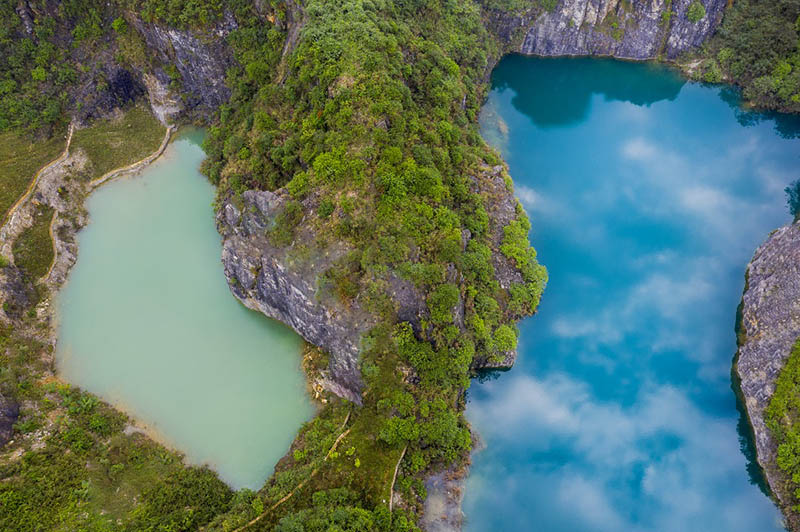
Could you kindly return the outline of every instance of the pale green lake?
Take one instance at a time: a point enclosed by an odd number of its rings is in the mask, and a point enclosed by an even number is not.
[[[244,307],[230,294],[220,262],[221,242],[214,224],[214,187],[196,170],[204,157],[200,144],[203,132],[193,131],[180,134],[161,158],[139,175],[114,181],[91,195],[87,205],[92,222],[79,233],[79,259],[58,299],[59,337],[56,356],[60,376],[120,407],[162,441],[185,454],[189,463],[210,465],[231,487],[259,488],[270,475],[277,461],[287,450],[300,425],[313,415],[300,366],[300,339],[293,331]]]

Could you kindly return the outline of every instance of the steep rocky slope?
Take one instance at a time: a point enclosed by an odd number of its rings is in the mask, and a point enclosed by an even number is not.
[[[325,274],[352,250],[343,242],[321,248],[316,247],[313,226],[302,225],[289,249],[274,246],[268,234],[291,197],[284,188],[276,192],[248,190],[242,194],[228,197],[217,215],[217,226],[223,238],[222,263],[232,293],[249,308],[259,311],[290,326],[308,341],[327,350],[330,355],[329,371],[319,384],[333,393],[359,403],[363,385],[359,363],[361,336],[378,322],[377,318],[365,309],[359,297],[346,305],[325,288]],[[504,166],[497,166],[472,177],[475,189],[492,198],[489,211],[489,227],[494,245],[491,260],[501,287],[506,288],[523,281],[520,274],[511,260],[498,251],[503,238],[503,228],[515,218],[517,201],[506,185]],[[390,276],[389,289],[399,319],[410,322],[417,331],[430,316],[423,293],[409,281],[394,273]],[[476,359],[474,368],[510,368],[516,359],[516,350],[509,350],[500,357]],[[464,331],[464,302],[460,299],[453,312],[456,316],[456,325]],[[304,206],[312,220],[318,206],[313,198],[308,198]],[[462,235],[462,249],[466,249],[471,236],[466,229]],[[458,274],[454,269],[447,273],[456,282]],[[310,250],[302,256],[292,250]]]
[[[791,501],[785,489],[782,474],[776,465],[776,445],[765,423],[764,412],[774,391],[774,384],[790,353],[792,346],[800,335],[800,224],[796,223],[776,230],[756,251],[747,269],[747,283],[742,302],[742,338],[735,369],[741,381],[741,388],[750,421],[754,431],[758,461],[764,470],[770,486],[782,505],[787,506]]]
[[[497,10],[492,24],[499,35],[512,44],[512,50],[525,54],[549,56],[578,55],[598,55],[640,60],[664,56],[671,59],[686,51],[703,43],[714,31],[721,21],[727,0],[702,0],[706,15],[697,22],[689,21],[688,10],[694,0],[562,0],[550,11],[511,15]]]

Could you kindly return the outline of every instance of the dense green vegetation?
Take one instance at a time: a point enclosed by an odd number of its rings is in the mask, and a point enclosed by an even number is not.
[[[343,488],[353,493],[366,512],[385,506],[396,459],[407,448],[396,487],[411,508],[418,508],[425,496],[419,475],[430,468],[460,462],[471,447],[471,435],[461,412],[471,364],[476,357],[498,357],[516,345],[515,320],[534,311],[547,277],[526,238],[530,225],[521,207],[508,227],[490,229],[489,211],[500,198],[490,195],[489,168],[500,161],[480,137],[475,121],[485,92],[484,75],[500,48],[483,26],[479,6],[464,2],[408,2],[345,0],[305,2],[306,21],[295,49],[282,58],[282,34],[267,26],[237,31],[230,39],[242,67],[231,72],[232,100],[220,109],[219,122],[209,131],[205,169],[223,197],[252,187],[273,190],[285,187],[291,196],[272,231],[275,246],[311,246],[312,256],[333,242],[348,242],[352,250],[347,259],[324,274],[339,299],[356,301],[383,319],[368,336],[361,358],[365,383],[364,406],[353,411],[346,443],[360,461],[328,460],[293,504],[277,509],[266,523],[284,516],[285,526],[324,511],[314,503],[314,493]],[[428,314],[417,327],[399,321],[387,289],[392,275],[404,276],[426,295]],[[522,273],[511,289],[503,289],[496,280],[491,254],[506,255]],[[314,242],[296,242],[299,226],[317,235]],[[465,313],[463,331],[454,316],[462,301]],[[302,460],[276,478],[303,470]],[[361,510],[340,517],[369,520]],[[312,217],[302,205],[321,207]],[[413,376],[405,379],[399,369]]]
[[[0,131],[16,127],[27,127],[37,130],[45,127],[50,131],[64,121],[63,111],[67,102],[67,89],[77,80],[78,74],[73,64],[67,60],[68,48],[60,46],[56,38],[57,21],[49,17],[43,19],[33,27],[33,35],[23,36],[23,21],[15,10],[18,3],[12,0],[3,0],[0,4]],[[64,16],[78,17],[82,13],[72,10],[73,2],[64,2]]]
[[[716,83],[724,81],[731,81],[742,87],[744,99],[759,107],[791,112],[800,112],[800,0],[738,0],[726,10],[722,24],[713,38],[707,43],[703,52],[704,61],[695,75],[704,81]]]
[[[195,530],[206,523],[215,515],[232,507],[233,493],[208,468],[189,468],[182,464],[182,457],[138,433],[124,434],[127,417],[99,401],[94,397],[50,378],[46,353],[50,352],[50,347],[4,326],[0,330],[0,393],[25,402],[15,428],[18,433],[13,448],[21,452],[21,458],[0,457],[0,530],[28,531],[51,530]]]
[[[63,135],[57,134],[48,139],[37,139],[17,131],[8,131],[0,134],[0,214],[4,220],[7,212],[26,190],[39,169],[58,157],[65,145],[65,139]]]
[[[800,511],[800,339],[794,346],[775,384],[775,390],[765,411],[765,421],[773,436],[777,445],[777,465],[786,475],[788,491],[793,497],[795,511]]]
[[[32,225],[24,230],[14,242],[13,247],[14,262],[28,280],[34,282],[46,274],[54,258],[52,242],[49,232],[49,228],[54,213],[53,209],[45,205],[39,205],[35,211]]]
[[[98,120],[88,128],[75,130],[71,145],[71,151],[82,150],[88,156],[89,166],[84,174],[87,179],[95,179],[114,169],[126,166],[142,159],[156,150],[164,139],[165,129],[145,106],[134,106],[126,112],[114,118]]]
[[[687,13],[687,17],[690,22],[696,23],[703,19],[706,15],[706,11],[704,5],[698,1],[693,1],[689,6]]]

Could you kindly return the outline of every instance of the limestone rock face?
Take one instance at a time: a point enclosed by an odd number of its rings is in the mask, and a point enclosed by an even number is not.
[[[318,249],[314,227],[305,219],[297,228],[293,243],[284,247],[275,245],[268,235],[289,198],[282,188],[276,192],[249,190],[240,195],[227,198],[217,213],[217,227],[223,238],[222,263],[231,291],[243,304],[289,326],[309,342],[329,353],[329,377],[320,383],[330,391],[358,403],[363,386],[359,361],[362,336],[377,323],[377,317],[365,309],[360,298],[344,304],[325,284],[324,274],[352,250],[347,243],[337,242]],[[493,242],[492,264],[501,287],[507,288],[513,283],[522,281],[522,276],[510,260],[497,250],[503,238],[503,228],[516,217],[517,201],[506,183],[504,166],[485,167],[479,175],[473,177],[474,190],[491,199],[488,206],[489,229]],[[392,300],[399,320],[409,322],[417,333],[428,315],[424,293],[396,272],[388,272],[386,280],[387,290]],[[502,352],[502,361],[480,356],[474,363],[475,368],[510,368],[515,361],[516,351]],[[453,310],[455,324],[464,330],[464,303],[460,301]],[[456,268],[451,266],[447,271],[448,281],[458,284],[462,281]],[[314,199],[306,199],[302,205],[307,217],[314,217]],[[471,236],[467,230],[462,236],[462,244],[465,248]]]
[[[524,36],[517,50],[519,53],[548,56],[579,55],[600,55],[631,59],[651,59],[663,54],[670,59],[700,44],[711,35],[721,21],[727,0],[702,0],[707,15],[697,22],[691,22],[688,18],[689,5],[695,0],[593,0],[559,0],[554,10],[538,15],[512,17],[499,15],[499,19],[494,22],[495,30],[502,38],[511,39],[515,32],[524,31]]]
[[[235,62],[232,53],[226,42],[227,35],[238,27],[232,14],[228,12],[223,19],[201,33],[190,30],[182,30],[144,22],[136,19],[134,25],[150,50],[155,54],[163,65],[173,65],[180,76],[180,92],[185,102],[185,109],[196,109],[204,114],[209,114],[230,98],[230,89],[225,85],[226,71]],[[171,79],[163,69],[157,68],[153,74],[155,80],[150,79],[148,85],[151,91],[157,79],[159,88],[170,84]]]
[[[792,346],[800,335],[800,222],[776,230],[756,251],[747,269],[747,286],[743,296],[742,319],[741,325],[746,338],[740,348],[735,368],[741,380],[741,388],[750,421],[754,431],[758,460],[765,472],[771,488],[784,505],[789,502],[782,475],[775,464],[777,447],[764,423],[764,411],[773,393],[776,379],[790,353]]]
[[[310,258],[300,260],[291,256],[290,250],[273,245],[268,235],[275,222],[275,218],[282,210],[287,197],[267,191],[248,190],[242,194],[239,205],[237,200],[229,199],[218,212],[216,224],[223,237],[222,261],[226,277],[233,294],[248,307],[286,324],[311,343],[330,352],[330,370],[332,381],[339,385],[333,391],[359,404],[363,385],[358,360],[361,335],[375,324],[375,319],[362,309],[358,302],[345,306],[321,286],[322,276],[335,262],[350,250],[345,246],[332,246]],[[313,239],[309,234],[299,237]]]

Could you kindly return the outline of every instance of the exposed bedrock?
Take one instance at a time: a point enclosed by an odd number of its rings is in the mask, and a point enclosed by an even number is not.
[[[324,274],[352,250],[347,243],[338,242],[318,248],[315,228],[307,221],[314,217],[315,201],[312,197],[303,201],[303,210],[307,219],[299,225],[292,244],[285,247],[275,246],[269,234],[289,197],[282,189],[276,192],[250,190],[226,199],[217,215],[217,226],[223,238],[222,264],[232,293],[248,307],[286,324],[308,341],[330,353],[328,378],[320,383],[331,392],[360,403],[360,393],[363,387],[359,362],[362,335],[377,323],[377,318],[367,311],[359,298],[344,304],[325,284]],[[488,167],[473,179],[474,187],[490,199],[487,208],[495,250],[503,239],[503,227],[515,218],[517,201],[506,186],[504,166]],[[394,272],[388,272],[384,280],[399,320],[409,322],[417,332],[428,312],[424,294],[409,281]],[[491,258],[497,279],[503,288],[522,281],[521,274],[505,256],[496,251]],[[475,368],[509,368],[514,362],[517,352],[509,351],[494,359],[484,357],[476,359]],[[456,324],[463,329],[464,304],[460,302],[453,310]],[[462,282],[456,268],[448,268],[448,281],[456,283]],[[471,236],[465,231],[461,245],[466,246]]]
[[[520,53],[548,56],[579,55],[604,55],[630,59],[651,59],[662,55],[671,59],[686,51],[703,43],[714,31],[721,21],[727,0],[702,0],[706,16],[693,23],[688,16],[689,6],[699,0],[560,0],[552,11],[521,16],[496,15],[491,23],[494,31]]]
[[[78,74],[78,79],[70,94],[72,113],[79,122],[87,122],[106,115],[147,94],[157,116],[166,124],[180,114],[209,121],[218,107],[229,100],[230,91],[225,82],[227,69],[236,63],[226,37],[237,28],[236,20],[229,11],[220,20],[202,29],[179,29],[156,23],[146,22],[130,11],[124,15],[131,28],[131,37],[135,43],[141,41],[143,48],[140,56],[119,61],[121,46],[115,32],[107,32],[98,38],[94,46],[74,46],[70,25],[62,25],[55,28],[54,40],[71,53],[71,59],[84,67]],[[29,38],[34,38],[32,20],[38,17],[57,17],[61,3],[54,0],[39,2],[21,0],[16,10],[23,23],[23,30]]]
[[[190,30],[181,30],[143,22],[138,19],[133,19],[133,23],[149,49],[155,53],[161,65],[171,65],[178,74],[176,78],[180,86],[179,92],[181,96],[180,107],[208,116],[230,98],[230,90],[225,83],[227,69],[234,64],[233,55],[226,41],[227,35],[238,27],[233,15],[228,12],[223,19],[201,33]],[[170,85],[172,79],[163,67],[155,67],[152,74],[161,90]],[[147,85],[153,85],[152,77]],[[151,101],[154,94],[151,89]],[[173,105],[177,105],[177,101],[172,101]]]
[[[795,223],[777,230],[756,251],[747,269],[747,284],[743,295],[741,331],[745,336],[739,350],[735,369],[741,380],[741,388],[750,422],[754,432],[758,461],[764,470],[771,488],[783,505],[790,502],[784,484],[784,477],[776,465],[776,445],[764,421],[764,411],[774,391],[774,385],[778,375],[784,365],[794,343],[800,335],[800,223]]]
[[[356,303],[346,306],[337,302],[334,297],[326,297],[319,288],[320,276],[349,251],[345,246],[333,246],[307,260],[293,260],[290,250],[271,244],[268,233],[287,198],[268,191],[248,190],[238,198],[227,201],[217,215],[217,226],[223,237],[222,261],[226,277],[233,294],[249,308],[259,311],[291,327],[306,340],[330,352],[331,391],[359,403],[362,386],[358,357],[361,335],[374,323],[374,319]]]

